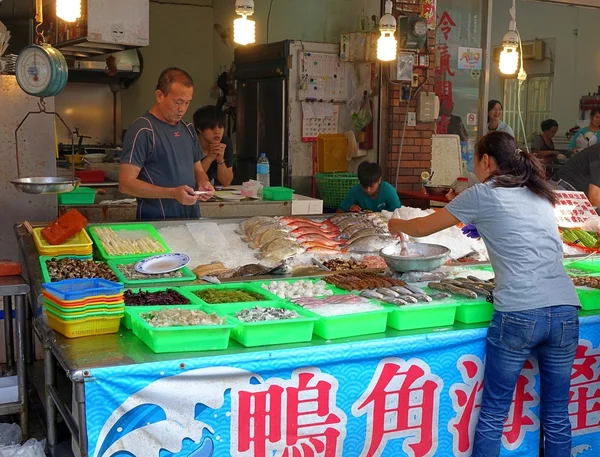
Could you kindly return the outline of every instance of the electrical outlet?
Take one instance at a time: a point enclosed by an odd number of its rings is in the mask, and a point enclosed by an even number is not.
[[[419,76],[417,74],[413,74],[412,79],[412,86],[413,88],[417,88],[418,87],[420,83],[419,80]]]
[[[416,113],[414,112],[408,112],[407,126],[411,127],[415,127],[416,125]]]

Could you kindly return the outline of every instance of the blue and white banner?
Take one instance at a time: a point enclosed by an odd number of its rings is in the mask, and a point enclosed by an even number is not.
[[[85,385],[89,455],[95,457],[276,457],[401,457],[469,457],[481,398],[486,328],[269,351],[268,347],[251,352],[93,370]],[[600,363],[600,320],[600,316],[582,318],[580,346],[573,372],[571,411],[574,439],[573,456],[591,457],[600,451]],[[539,380],[537,362],[531,357],[520,376],[502,440],[502,455],[529,457],[538,455],[540,430],[539,415]]]

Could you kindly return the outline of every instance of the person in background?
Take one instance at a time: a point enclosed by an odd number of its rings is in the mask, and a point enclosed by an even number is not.
[[[552,179],[558,189],[565,190],[574,190],[584,192],[592,204],[598,208],[600,205],[600,144],[596,144],[583,150],[569,159],[558,171]]]
[[[468,134],[466,130],[465,126],[461,117],[453,114],[454,103],[450,102],[443,102],[440,108],[440,115],[441,113],[440,123],[443,125],[447,125],[447,133],[460,136],[460,142],[464,142],[468,141]]]
[[[200,144],[205,155],[202,161],[202,165],[210,180],[216,185],[229,186],[234,179],[233,170],[233,145],[230,139],[224,135],[226,120],[226,115],[215,106],[207,105],[197,110],[193,116],[193,120]]]
[[[496,100],[490,100],[488,103],[488,131],[491,132],[495,131],[504,132],[509,134],[514,137],[514,133],[512,128],[501,120],[503,113],[503,106],[500,101]]]
[[[161,73],[155,91],[155,105],[132,124],[125,134],[119,172],[119,190],[123,193],[137,198],[137,219],[143,220],[200,218],[198,200],[205,201],[212,197],[214,190],[202,166],[202,151],[192,125],[182,121],[193,97],[194,83],[189,74],[180,68],[170,67]],[[200,195],[195,190],[202,191]]]
[[[579,152],[590,146],[594,145],[598,142],[600,135],[600,108],[598,107],[592,109],[590,115],[590,124],[586,127],[579,129],[574,135],[569,145],[569,150],[575,153]]]
[[[532,142],[531,147],[532,153],[537,157],[547,163],[552,161],[559,154],[556,150],[552,139],[556,134],[559,128],[557,121],[551,119],[541,122],[541,127],[542,133],[535,136]]]
[[[401,207],[401,203],[395,188],[390,184],[382,180],[382,168],[376,163],[372,163],[365,161],[360,164],[357,171],[359,183],[352,188],[343,201],[340,206],[340,212],[380,212],[384,210],[392,212]]]
[[[479,419],[475,432],[472,457],[497,457],[500,452],[504,424],[512,404],[514,390],[524,364],[534,349],[537,353],[541,383],[540,416],[545,438],[545,457],[568,457],[571,451],[571,427],[569,415],[571,372],[578,345],[579,333],[578,311],[581,306],[573,284],[563,267],[563,251],[553,207],[557,200],[551,186],[545,179],[543,166],[533,155],[518,149],[515,139],[505,132],[492,132],[482,138],[476,146],[475,173],[481,182],[461,193],[444,208],[428,216],[411,220],[391,219],[389,223],[390,232],[400,236],[424,237],[462,222],[475,225],[488,250],[495,275],[495,287],[491,296],[495,310],[487,334],[483,388]]]

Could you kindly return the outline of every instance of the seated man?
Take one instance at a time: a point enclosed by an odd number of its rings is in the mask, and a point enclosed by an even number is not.
[[[381,212],[383,209],[391,212],[401,207],[401,203],[395,188],[390,184],[382,180],[382,168],[377,164],[364,161],[359,165],[357,174],[360,183],[351,189],[340,206],[340,212],[359,212],[363,211],[372,212]]]
[[[234,154],[232,142],[228,137],[224,136],[226,117],[224,113],[218,110],[216,106],[208,105],[199,109],[194,113],[193,118],[194,126],[196,130],[201,148],[205,155],[202,161],[202,165],[210,180],[216,185],[229,186],[233,180],[233,156]]]

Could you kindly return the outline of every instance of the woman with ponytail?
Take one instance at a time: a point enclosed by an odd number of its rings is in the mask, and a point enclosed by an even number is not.
[[[545,457],[569,457],[571,448],[571,428],[568,411],[571,370],[578,344],[579,327],[578,312],[580,305],[575,289],[562,264],[563,251],[553,210],[556,199],[551,187],[544,179],[544,168],[535,156],[517,148],[514,138],[505,132],[492,132],[482,138],[476,146],[475,173],[481,183],[461,193],[443,209],[423,218],[408,220],[392,219],[389,224],[390,231],[400,236],[424,237],[462,222],[475,225],[488,250],[495,277],[493,300],[495,311],[487,333],[486,358],[482,399],[478,424],[475,433],[472,457],[497,457],[500,452],[503,427],[512,402],[514,389],[523,365],[534,349],[537,353],[541,383],[541,420],[544,430]]]

